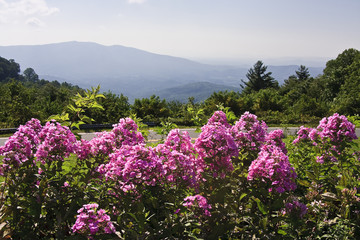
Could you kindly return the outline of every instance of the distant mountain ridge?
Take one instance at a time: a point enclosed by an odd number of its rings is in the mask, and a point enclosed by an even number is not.
[[[194,102],[199,102],[209,97],[213,92],[226,91],[233,91],[237,92],[242,90],[239,88],[228,86],[221,85],[208,82],[197,82],[195,83],[191,83],[177,87],[170,88],[156,91],[153,93],[161,98],[164,98],[170,100],[176,100],[182,102],[186,102],[190,96],[194,97]]]
[[[49,80],[65,81],[86,88],[100,84],[102,91],[110,90],[114,93],[118,94],[122,93],[131,99],[146,97],[156,93],[167,92],[166,99],[177,99],[176,92],[181,92],[181,99],[187,94],[185,85],[189,89],[188,94],[193,93],[191,87],[196,83],[209,83],[207,88],[198,88],[199,95],[207,96],[210,88],[228,90],[238,88],[242,79],[246,80],[247,68],[228,66],[219,66],[200,63],[182,58],[156,54],[133,48],[118,45],[110,46],[104,46],[96,43],[84,42],[64,42],[51,44],[39,45],[0,46],[0,56],[9,59],[13,59],[18,62],[23,70],[29,67],[33,68],[39,76]],[[299,66],[269,66],[268,70],[273,72],[273,77],[281,83],[289,76],[294,74]],[[322,73],[322,68],[309,68],[311,75],[316,76]],[[171,88],[174,92],[171,96]],[[183,90],[174,90],[178,88]]]

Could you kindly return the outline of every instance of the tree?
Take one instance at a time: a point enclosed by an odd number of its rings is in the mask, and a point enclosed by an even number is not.
[[[298,70],[299,71],[296,71],[297,78],[299,81],[303,81],[308,79],[310,76],[308,68],[307,68],[303,65],[301,65]]]
[[[93,117],[95,121],[95,123],[118,123],[120,118],[124,118],[128,116],[129,116],[130,109],[130,105],[128,101],[128,97],[124,96],[123,94],[119,95],[114,94],[110,91],[109,91],[102,94],[106,97],[104,98],[100,98],[98,101],[99,104],[103,106],[104,110],[100,109],[90,109],[89,114],[89,115]]]
[[[7,81],[12,78],[18,79],[19,77],[20,67],[21,66],[12,59],[8,60],[4,58],[0,57],[0,82],[2,82]]]
[[[160,100],[159,96],[152,95],[150,98],[135,99],[134,103],[131,108],[131,112],[145,121],[152,121],[159,122],[161,118],[165,118],[170,117],[170,112],[167,106],[166,99]]]
[[[24,79],[25,81],[34,82],[34,83],[39,81],[39,77],[34,70],[35,69],[30,68],[26,68],[28,69],[25,69],[23,73]]]
[[[360,51],[355,49],[351,48],[344,51],[338,55],[336,59],[331,60],[326,63],[326,68],[324,69],[324,73],[323,77],[325,81],[325,88],[323,93],[322,93],[324,100],[331,102],[335,100],[341,88],[341,87],[350,76],[353,71],[351,66],[356,60],[360,56]]]
[[[341,114],[354,115],[360,113],[360,52],[354,60],[352,64],[347,68],[348,75],[345,79],[335,100],[333,105],[332,110]]]
[[[240,94],[238,92],[230,91],[221,91],[217,92],[214,92],[210,97],[205,100],[203,106],[204,104],[205,113],[208,115],[212,114],[214,111],[219,110],[217,106],[222,105],[224,108],[229,107],[231,111],[233,111],[236,115],[240,116],[243,112],[247,110],[243,108],[242,104],[239,103],[240,98]]]
[[[264,66],[262,61],[258,61],[254,64],[253,68],[249,69],[248,74],[247,72],[246,76],[248,79],[248,83],[241,79],[242,83],[246,86],[240,85],[243,89],[243,93],[247,94],[254,91],[256,92],[260,90],[260,89],[273,88],[277,88],[278,86],[278,82],[274,80],[275,79],[271,76],[272,72],[267,72],[266,74],[267,68],[267,66]]]

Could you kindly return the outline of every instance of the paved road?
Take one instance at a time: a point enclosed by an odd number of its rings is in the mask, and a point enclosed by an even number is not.
[[[152,142],[155,141],[155,142],[160,140],[162,137],[162,136],[153,131],[150,131],[148,138],[148,140]],[[293,135],[298,131],[298,127],[289,127],[283,129],[285,134],[289,135]],[[190,128],[188,129],[181,129],[181,131],[188,131],[192,139],[193,138],[194,139],[198,137],[199,133],[196,133],[194,128]],[[80,133],[83,139],[87,140],[91,140],[95,135],[94,133]],[[1,137],[3,138],[0,138],[0,146],[3,146],[6,141],[9,138],[5,137]],[[359,138],[360,136],[360,128],[357,128],[356,130],[356,134]],[[269,127],[268,131],[271,131],[277,129],[279,128],[273,127]],[[164,138],[166,137],[165,135]]]

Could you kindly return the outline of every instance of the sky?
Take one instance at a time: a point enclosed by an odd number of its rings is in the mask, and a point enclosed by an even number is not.
[[[320,61],[332,59],[346,49],[353,48],[360,50],[360,0],[169,0],[0,0],[0,46],[21,45],[35,45],[71,41],[94,42],[105,45],[122,45],[160,54],[182,57],[205,62],[241,64],[257,60],[270,61],[281,64],[292,61]]]

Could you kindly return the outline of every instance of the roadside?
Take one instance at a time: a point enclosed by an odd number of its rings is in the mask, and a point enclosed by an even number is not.
[[[295,135],[299,128],[300,127],[287,127],[283,128],[279,127],[270,127],[269,126],[268,131],[272,131],[276,129],[283,129],[285,135]],[[161,140],[162,136],[158,134],[153,130],[149,130],[148,141],[149,142],[156,142]],[[199,135],[200,133],[195,132],[195,128],[183,128],[185,129],[180,129],[181,131],[185,131],[189,132],[190,136],[192,139],[196,139]],[[90,140],[96,136],[94,132],[90,132],[88,133],[80,133],[78,134],[82,136],[82,138],[86,140]],[[8,138],[9,137],[0,137],[0,146],[4,145]],[[359,138],[360,136],[360,128],[356,128],[356,134]],[[167,136],[163,136],[164,139]]]

